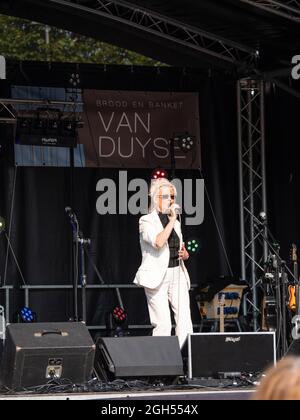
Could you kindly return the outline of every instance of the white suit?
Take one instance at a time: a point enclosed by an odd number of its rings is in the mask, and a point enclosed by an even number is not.
[[[190,279],[182,259],[178,267],[168,268],[170,256],[168,241],[161,249],[157,249],[155,244],[157,235],[162,232],[163,227],[156,209],[150,213],[141,217],[139,221],[140,241],[142,256],[142,262],[135,276],[134,283],[145,288],[151,322],[154,327],[153,331],[153,335],[160,336],[171,335],[171,328],[172,330],[169,303],[173,311],[176,325],[176,334],[179,339],[179,344],[182,346],[188,333],[192,333],[192,326],[189,297]],[[178,235],[180,242],[180,249],[183,243],[180,223],[177,219],[173,228]]]

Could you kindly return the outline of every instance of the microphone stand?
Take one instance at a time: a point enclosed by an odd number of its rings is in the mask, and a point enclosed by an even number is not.
[[[101,284],[104,285],[105,283],[87,248],[87,247],[91,245],[91,240],[88,238],[84,238],[82,233],[79,229],[79,224],[75,214],[70,207],[68,213],[71,223],[73,234],[73,256],[74,264],[73,269],[74,273],[73,280],[74,278],[73,284],[74,294],[73,292],[74,306],[74,321],[79,321],[78,312],[78,271],[80,272],[82,299],[82,320],[86,323],[87,319],[86,310],[87,305],[86,302],[86,291],[87,279],[86,268],[85,255],[86,255],[96,274]],[[118,298],[120,306],[123,307],[123,304],[120,296],[118,292]],[[78,268],[78,259],[80,263],[79,271]]]
[[[90,245],[91,241],[89,238],[86,238],[82,237],[82,233],[78,231],[77,242],[79,243],[80,251],[80,273],[82,293],[81,292],[82,304],[82,320],[86,323],[87,319],[86,312],[86,292],[87,278],[85,262],[85,247],[86,245]]]
[[[294,277],[293,273],[291,271],[287,266],[285,261],[279,256],[279,245],[270,231],[268,227],[264,223],[259,226],[257,222],[254,222],[254,226],[259,229],[258,233],[267,244],[274,255],[272,256],[273,262],[273,267],[275,270],[276,312],[277,328],[277,356],[280,358],[285,355],[288,349],[287,337],[286,312],[286,286],[288,282],[287,275],[287,271]],[[268,236],[266,236],[264,232],[265,226],[267,229],[267,235],[269,235],[273,243],[270,242]]]
[[[84,238],[82,233],[79,229],[79,224],[75,214],[73,213],[69,215],[72,227],[73,233],[73,243],[74,267],[73,297],[74,303],[74,321],[77,322],[80,320],[78,314],[78,275],[80,272],[80,284],[82,289],[81,291],[82,317],[82,321],[86,322],[87,318],[86,313],[86,292],[87,278],[85,260],[85,246],[90,245],[91,241],[89,238]],[[79,262],[79,269],[78,266],[78,260]]]
[[[71,263],[72,267],[73,291],[73,319],[74,323],[79,321],[78,314],[78,241],[79,225],[76,217],[74,216],[69,218],[71,219],[70,220],[72,228],[73,243],[72,250],[72,259]]]

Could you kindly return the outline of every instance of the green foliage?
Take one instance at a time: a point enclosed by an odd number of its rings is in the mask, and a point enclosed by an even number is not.
[[[138,65],[161,66],[163,64],[152,59],[124,49],[102,42],[63,30],[54,27],[50,27],[26,20],[8,16],[0,15],[0,54],[4,56],[8,59],[21,60],[64,62],[109,64],[130,65]],[[49,31],[49,35],[47,38],[47,31]]]

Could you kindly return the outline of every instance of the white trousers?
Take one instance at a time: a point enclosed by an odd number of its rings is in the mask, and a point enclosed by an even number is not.
[[[173,312],[176,327],[175,332],[178,337],[180,347],[182,347],[186,339],[188,334],[193,332],[193,329],[190,310],[190,301],[187,283],[184,275],[179,266],[172,268],[168,268],[165,276],[161,284],[157,288],[153,289],[145,288],[146,295],[151,324],[153,325],[153,336],[170,336],[172,329],[170,306]]]

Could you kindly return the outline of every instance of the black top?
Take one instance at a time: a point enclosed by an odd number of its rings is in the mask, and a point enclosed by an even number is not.
[[[170,255],[169,266],[167,267],[171,268],[174,267],[179,266],[178,253],[180,245],[180,240],[177,234],[174,229],[173,229],[168,239],[168,243],[170,251]],[[160,212],[158,212],[159,217],[162,224],[164,229],[169,222],[169,220],[168,215]]]

